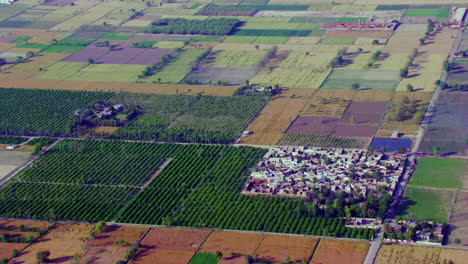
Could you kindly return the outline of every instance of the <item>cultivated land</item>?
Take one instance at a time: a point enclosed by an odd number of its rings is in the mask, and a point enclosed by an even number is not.
[[[460,51],[452,65],[445,64],[451,52],[467,49],[466,32],[459,48],[458,28],[452,21],[457,7],[466,6],[462,0],[396,0],[391,3],[381,0],[231,0],[168,2],[125,0],[96,1],[92,0],[19,0],[0,9],[0,84],[0,130],[0,135],[51,137],[32,141],[14,151],[0,151],[0,176],[25,163],[34,149],[33,162],[0,187],[0,216],[97,222],[101,220],[127,223],[261,231],[368,239],[377,236],[364,263],[377,255],[380,232],[376,230],[345,227],[344,216],[394,216],[393,210],[385,212],[393,198],[368,191],[373,182],[359,189],[368,200],[354,204],[335,189],[312,189],[301,199],[240,194],[247,179],[268,148],[276,145],[365,149],[370,146],[384,152],[409,151],[414,144],[423,155],[411,153],[401,181],[395,184],[395,198],[404,193],[399,215],[406,219],[433,220],[450,224],[449,245],[466,245],[468,241],[466,172],[467,102],[464,87],[467,65]],[[243,263],[248,254],[254,261],[329,263],[362,263],[370,246],[366,242],[256,233],[239,233],[217,230],[171,229],[112,225],[90,237],[91,225],[61,223],[28,247],[27,235],[39,234],[38,230],[3,230],[0,257],[10,258],[14,250],[26,248],[12,263],[31,263],[39,250],[51,250],[51,262],[104,263]],[[464,262],[463,251],[406,247],[383,246],[375,263],[425,263]],[[351,183],[345,185],[356,188],[355,168],[348,168]],[[19,142],[2,137],[0,149]],[[298,167],[291,175],[320,172]],[[364,177],[367,182],[383,177],[376,171]],[[436,90],[440,79],[450,85],[443,91]],[[290,185],[302,186],[307,177],[300,177]],[[55,141],[60,138],[55,146],[45,151],[46,146]],[[313,162],[329,162],[326,156]],[[439,154],[443,157],[428,157],[424,154]],[[447,77],[444,68],[453,66]],[[142,248],[134,247],[141,238]],[[382,180],[383,189],[391,185]],[[218,249],[224,256],[217,260]],[[8,234],[13,240],[6,244]]]

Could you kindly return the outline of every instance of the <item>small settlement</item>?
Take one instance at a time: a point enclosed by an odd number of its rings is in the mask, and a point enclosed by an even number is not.
[[[248,179],[243,193],[253,195],[277,195],[304,198],[316,188],[326,188],[334,193],[343,192],[353,195],[357,193],[364,197],[372,192],[378,196],[383,190],[392,194],[403,171],[406,160],[406,154],[377,152],[358,149],[340,149],[297,147],[274,147],[269,150],[257,167],[251,174]]]

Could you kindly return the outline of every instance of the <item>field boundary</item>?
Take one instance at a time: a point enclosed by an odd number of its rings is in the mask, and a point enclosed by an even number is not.
[[[312,260],[318,249],[320,242],[321,244],[322,238],[318,238],[318,240],[313,249],[311,253],[311,255],[307,261],[307,263],[311,263]]]

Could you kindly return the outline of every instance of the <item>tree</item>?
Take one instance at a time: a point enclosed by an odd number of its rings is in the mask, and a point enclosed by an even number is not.
[[[218,249],[215,253],[216,258],[219,260],[221,260],[223,257],[222,251],[221,253]]]
[[[437,146],[433,146],[433,155],[438,155],[436,156],[440,155],[440,148]]]
[[[106,223],[104,221],[100,221],[96,224],[95,229],[95,230],[98,234],[99,233],[103,232],[106,226]]]
[[[20,63],[24,61],[24,58],[21,56],[17,56],[16,59],[15,63],[16,61],[16,63]]]
[[[412,92],[414,89],[412,84],[407,84],[407,90],[408,92]]]
[[[94,63],[94,59],[90,57],[90,58],[87,59],[88,64],[93,64]]]
[[[56,45],[58,41],[56,41],[58,40],[54,38],[50,40],[51,45]]]
[[[2,58],[0,58],[0,66],[2,66],[6,64],[6,59]]]
[[[401,69],[400,70],[400,77],[404,78],[408,76],[409,71],[408,67],[406,67]]]
[[[457,238],[456,237],[454,241],[458,246],[461,242],[461,239],[458,237]]]
[[[255,45],[256,50],[259,50],[259,45]]]
[[[28,51],[26,57],[26,58],[30,58],[34,56],[35,55],[34,52],[30,51]]]
[[[50,259],[49,261],[50,252],[48,251],[40,251],[36,253],[36,261],[38,264],[42,264],[49,263]]]
[[[13,249],[12,256],[12,258],[14,258],[18,256],[19,254],[19,253],[18,249]]]
[[[372,44],[374,45],[378,45],[379,43],[380,42],[376,39],[374,40],[373,40]]]
[[[360,87],[359,83],[353,83],[352,86],[353,91],[354,90],[358,90]]]

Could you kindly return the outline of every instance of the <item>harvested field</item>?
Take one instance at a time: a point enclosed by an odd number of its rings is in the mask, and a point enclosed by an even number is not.
[[[29,247],[20,255],[12,261],[13,264],[28,263],[34,263],[37,252],[45,250],[50,251],[50,257],[51,262],[72,262],[74,253],[83,254],[85,250],[89,233],[92,230],[93,226],[89,224],[82,224],[60,223],[46,235]]]
[[[319,37],[290,37],[286,44],[315,44],[319,42],[321,38]]]
[[[162,49],[173,49],[180,48],[184,47],[185,43],[182,41],[160,41],[154,44],[156,45],[152,46],[155,47]]]
[[[68,54],[56,53],[45,53],[32,57],[28,59],[24,62],[17,64],[11,68],[7,70],[2,72],[0,76],[0,79],[14,79],[16,80],[29,78],[40,70],[40,68],[45,68],[50,65],[68,56]]]
[[[104,126],[99,126],[92,129],[94,132],[99,133],[111,134],[118,130],[119,128],[120,127]]]
[[[321,239],[317,249],[310,263],[313,264],[328,264],[339,263],[358,264],[363,263],[368,251],[370,244],[366,242],[360,242],[343,240],[329,239]]]
[[[322,38],[320,44],[329,45],[352,45],[356,39],[357,38],[351,37],[329,37],[325,38]]]
[[[138,78],[137,76],[144,70],[145,66],[143,65],[132,65],[110,64],[91,64],[86,67],[82,69],[70,78],[70,80],[75,80],[94,81],[99,82],[103,81],[114,82],[135,82]]]
[[[240,84],[247,80],[252,79],[258,71],[258,68],[246,67],[208,67],[202,66],[193,71],[188,75],[186,76],[184,80],[198,81],[198,83],[207,84],[210,80],[212,83],[216,83],[219,81],[224,82],[228,82],[228,84]]]
[[[385,264],[389,263],[400,264],[414,263],[423,264],[432,264],[443,263],[452,260],[455,264],[460,263],[464,263],[468,255],[467,251],[461,250],[457,250],[433,247],[414,246],[406,245],[398,245],[393,244],[389,245],[383,245],[380,249],[376,260],[376,264]]]
[[[226,256],[221,259],[219,263],[220,264],[245,264],[245,257],[243,256]]]
[[[408,84],[412,84],[416,91],[425,91],[432,92],[436,88],[435,81],[440,79],[442,73],[444,61],[445,61],[446,55],[438,54],[430,54],[427,52],[420,52],[414,60],[414,66],[410,67],[408,77],[402,79],[400,83],[397,88],[397,91],[405,91]]]
[[[264,238],[263,234],[252,233],[248,233],[228,231],[214,231],[205,241],[199,251],[206,252],[214,253],[219,250],[221,253],[226,254],[233,252],[238,253],[244,255],[249,255],[253,256],[260,245]]]
[[[404,16],[400,21],[401,23],[408,24],[418,24],[426,26],[428,23],[428,19],[430,19],[434,21],[436,21],[437,17],[435,16]]]
[[[4,259],[3,258],[7,259],[12,257],[12,253],[14,249],[18,250],[19,251],[23,250],[28,244],[26,243],[14,243],[0,242],[0,259]]]
[[[287,130],[286,133],[299,134],[309,134],[320,135],[324,134],[339,137],[371,137],[375,132],[384,114],[388,104],[384,102],[364,102],[352,101],[341,118],[309,117],[301,116],[296,119]],[[374,111],[369,112],[369,108]]]
[[[448,73],[447,82],[450,84],[468,84],[468,62],[455,62],[453,69]]]
[[[289,54],[285,60],[280,63],[278,67],[267,65],[251,80],[251,83],[266,85],[273,85],[278,84],[282,87],[293,88],[310,88],[317,89],[327,77],[331,70],[328,66],[329,63],[335,55],[330,53],[320,54],[311,54],[307,55],[302,52],[296,52],[294,51]]]
[[[454,206],[449,222],[453,229],[452,229],[450,237],[450,243],[454,245],[455,238],[460,238],[461,242],[460,244],[464,246],[468,245],[468,224],[466,216],[468,213],[468,193],[465,186],[465,190],[460,190],[458,193],[457,200]]]
[[[140,227],[112,225],[107,225],[102,233],[97,234],[95,239],[92,243],[93,246],[102,247],[118,247],[120,246],[113,243],[119,241],[125,241],[131,244],[131,243],[139,241],[148,231],[150,229],[147,227]]]
[[[257,51],[256,45],[255,44],[251,44],[251,42],[243,43],[235,43],[237,42],[232,43],[228,43],[224,42],[225,43],[220,43],[215,46],[214,46],[213,50],[235,50],[239,51],[240,50],[253,51]],[[258,46],[258,50],[262,51],[266,51],[271,50],[274,46],[278,46],[277,45],[271,44],[259,44]]]
[[[97,247],[93,247],[88,250],[80,259],[80,263],[93,264],[114,264],[124,260],[127,252],[132,248],[128,246],[124,247],[107,247],[99,246]]]
[[[26,228],[42,230],[43,231],[47,231],[54,223],[50,222],[34,220],[13,219],[7,219],[9,218],[1,220],[0,221],[0,230],[3,229],[9,229],[11,230],[15,229],[19,229],[21,225],[25,226]]]
[[[425,44],[420,47],[419,52],[422,53],[426,52],[429,54],[440,54],[446,56],[451,51],[456,35],[458,31],[453,29],[448,29],[444,28],[444,29],[438,31],[430,35]]]
[[[392,35],[393,31],[388,30],[384,31],[380,31],[350,30],[343,31],[337,30],[329,30],[325,35],[325,37],[330,38],[365,38],[382,39],[386,39],[390,37]]]
[[[410,31],[397,29],[382,50],[383,52],[396,53],[404,53],[409,54],[416,48],[420,47],[419,39],[423,37],[425,32],[426,28],[424,28],[418,31],[414,30]]]
[[[299,134],[298,134],[284,134],[278,143],[278,145],[291,146],[308,146],[313,147],[336,148],[352,148],[356,149],[360,148],[363,149],[367,147],[371,139],[370,137],[337,137],[326,135]]]
[[[141,242],[141,248],[133,259],[131,263],[146,263],[150,264],[157,263],[165,263],[169,264],[174,263],[188,263],[191,258],[195,253],[201,244],[211,232],[206,230],[181,229],[163,228],[153,228],[145,237]]]
[[[265,259],[274,262],[281,262],[285,260],[285,258],[289,256],[291,260],[308,260],[311,256],[316,245],[319,239],[315,238],[294,236],[274,235],[264,235],[263,239],[260,244],[255,251],[253,255],[258,255],[261,259]]]
[[[265,57],[266,53],[265,51],[241,51],[229,50],[225,51],[217,50],[211,54],[205,59],[203,63],[210,66],[217,67],[257,67],[261,62],[264,57]]]
[[[398,83],[400,79],[398,71],[368,70],[348,70],[334,69],[320,88],[325,89],[353,89],[352,85],[356,83],[359,84],[359,89],[369,90],[367,89],[390,91],[394,90]]]
[[[19,166],[25,163],[29,158],[31,154],[30,152],[20,151],[1,151],[0,149],[0,179],[4,176],[6,175]]]
[[[246,137],[241,140],[241,143],[245,144],[260,145],[274,145],[279,141],[291,123],[297,116],[307,102],[307,97],[312,95],[316,90],[302,89],[289,89],[282,92],[282,94],[273,98],[259,114],[255,120],[247,127],[246,131],[251,131],[254,133]],[[289,97],[294,94],[297,95],[293,98]]]
[[[403,68],[404,68],[408,60],[409,55],[407,54],[391,53],[384,53],[382,57],[383,58],[378,59],[376,63],[374,65],[371,70],[376,69],[381,70],[385,70],[398,71]]]
[[[78,72],[78,71],[87,66],[87,64],[85,63],[71,62],[58,62],[46,68],[42,71],[40,71],[30,78],[37,79],[60,80],[65,80],[71,77]]]

